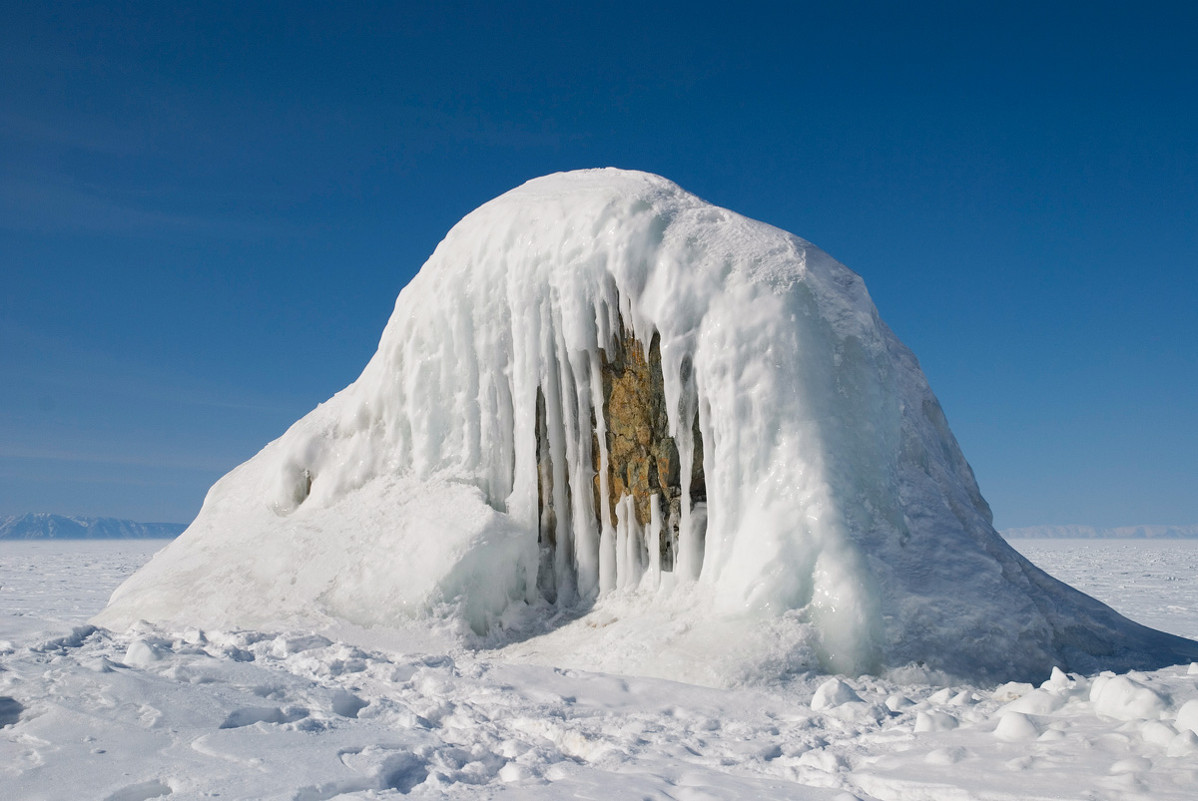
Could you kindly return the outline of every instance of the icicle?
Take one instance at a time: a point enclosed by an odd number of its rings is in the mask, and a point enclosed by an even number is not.
[[[693,534],[691,509],[692,505],[689,490],[691,478],[693,453],[693,443],[688,432],[679,437],[676,441],[679,457],[680,486],[682,491],[680,509],[681,516],[674,571],[679,579],[694,579],[698,577],[700,565],[697,558],[697,549]]]
[[[688,522],[693,554],[693,567],[695,578],[708,579],[710,568],[714,566],[708,556],[708,542],[709,520],[707,500],[710,495],[706,485],[712,473],[711,468],[716,445],[715,434],[712,428],[710,408],[707,401],[699,399],[696,387],[695,425],[703,447],[701,464],[704,484],[701,504],[692,496],[691,511]],[[692,451],[688,467],[690,486],[687,493],[694,489],[693,460],[693,449],[696,445],[692,431],[691,443]]]
[[[642,560],[643,534],[640,526],[636,519],[634,501],[630,495],[624,495],[617,504],[616,511],[617,517],[616,540],[616,587],[620,589],[636,587],[641,580],[644,570],[644,565]]]
[[[656,589],[660,584],[662,567],[661,562],[662,518],[660,507],[660,496],[657,492],[650,496],[650,530],[648,546],[649,567],[647,576],[651,588]]]
[[[577,436],[571,476],[572,504],[575,537],[574,550],[578,597],[585,601],[594,600],[599,588],[599,527],[592,497],[594,473],[592,450],[592,430],[589,424],[593,410],[591,400],[593,374],[590,360],[583,353],[574,367],[577,410]],[[603,414],[599,409],[597,416]]]
[[[636,518],[635,503],[631,496],[627,496],[628,536],[626,540],[627,551],[626,566],[627,578],[625,582],[625,586],[634,588],[639,585],[645,570],[645,550],[644,532]]]
[[[693,513],[694,500],[691,496],[692,476],[695,443],[691,426],[680,425],[676,441],[679,458],[679,469],[681,494],[679,531],[675,563],[675,572],[679,580],[694,580],[699,577],[702,566],[702,559],[695,517]]]
[[[627,508],[624,496],[617,502],[615,511],[617,519],[615,533],[615,569],[614,584],[616,588],[622,588],[626,582],[627,576],[626,562],[627,552],[628,524]]]
[[[492,442],[494,447],[493,488],[491,497],[497,501],[507,498],[512,491],[514,479],[515,451],[508,433],[513,431],[515,413],[512,400],[512,390],[509,382],[498,380],[493,383],[494,409],[492,429],[485,433],[485,441]]]
[[[600,456],[600,475],[599,512],[600,524],[598,574],[598,594],[608,593],[616,588],[615,533],[612,529],[610,519],[611,511],[607,506],[610,495],[609,472],[609,457],[606,438],[606,424],[603,413],[603,395],[601,371],[598,353],[593,351],[590,355],[591,361],[591,383],[592,405],[596,412],[596,433]]]
[[[608,525],[603,528],[600,537],[599,570],[599,592],[601,596],[616,589],[617,559],[617,532]]]
[[[571,452],[575,438],[572,434],[574,427],[573,412],[575,393],[568,363],[565,359],[564,345],[559,334],[555,338],[556,350],[551,366],[555,379],[555,407],[548,417],[557,430],[550,437],[553,452],[555,505],[558,509],[555,536],[555,571],[558,604],[570,606],[576,601],[577,580],[574,574],[572,489],[568,479],[569,468],[573,461]],[[552,327],[554,332],[560,331],[560,325]]]
[[[514,454],[512,490],[506,502],[509,516],[527,531],[532,532],[534,550],[539,525],[537,501],[537,469],[535,410],[537,385],[526,378],[536,377],[536,371],[527,367],[539,358],[539,353],[529,353],[530,349],[535,350],[535,341],[530,337],[534,344],[531,349],[521,337],[513,341],[513,362],[516,366],[510,381],[514,411],[512,441]],[[535,558],[526,561],[525,599],[529,604],[537,601],[537,562]]]

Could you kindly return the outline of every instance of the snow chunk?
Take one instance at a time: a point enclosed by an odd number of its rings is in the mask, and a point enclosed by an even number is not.
[[[1169,706],[1167,700],[1155,691],[1125,675],[1096,677],[1091,685],[1089,698],[1097,714],[1122,720],[1149,719],[1158,718]]]
[[[1009,742],[1015,742],[1036,739],[1040,734],[1040,730],[1028,716],[1020,712],[1006,712],[1001,715],[994,733],[996,738]]]
[[[1023,682],[1007,682],[996,688],[992,693],[992,698],[997,701],[1002,702],[1006,702],[1014,700],[1034,691],[1033,685]]]
[[[1186,756],[1198,752],[1198,735],[1193,731],[1187,730],[1179,733],[1171,742],[1168,747],[1166,752],[1168,756],[1173,757]]]
[[[1040,689],[1033,691],[1011,702],[1004,707],[1004,711],[1009,711],[1037,715],[1047,715],[1057,710],[1065,703],[1066,699],[1060,695]]]
[[[1190,730],[1198,735],[1198,699],[1192,699],[1185,702],[1180,708],[1177,715],[1176,724],[1179,730]]]
[[[1148,720],[1143,723],[1140,729],[1144,741],[1162,748],[1167,748],[1179,732],[1166,723],[1156,720]]]
[[[959,721],[955,716],[941,711],[930,710],[917,712],[914,728],[915,733],[938,731],[945,731],[956,729],[959,725]]]
[[[816,690],[810,705],[813,711],[822,711],[848,703],[863,701],[853,688],[839,678],[832,678],[820,685]]]
[[[272,646],[272,654],[277,657],[284,657],[319,648],[329,647],[333,643],[326,637],[312,633],[304,633],[280,636],[275,639]]]
[[[1060,691],[1070,688],[1074,683],[1073,679],[1058,667],[1054,666],[1051,671],[1050,678],[1041,685],[1041,689]]]
[[[163,659],[163,648],[158,644],[149,642],[139,638],[131,641],[122,660],[124,664],[132,667],[145,668]]]

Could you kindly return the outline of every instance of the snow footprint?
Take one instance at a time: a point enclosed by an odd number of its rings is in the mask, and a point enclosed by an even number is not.
[[[405,795],[428,779],[428,769],[425,760],[413,753],[391,749],[384,746],[368,746],[364,748],[345,749],[340,754],[341,762],[354,771],[363,774],[362,778],[333,782],[301,788],[295,793],[294,801],[324,801],[344,794],[382,790],[393,790]]]
[[[10,696],[0,696],[0,728],[15,724],[18,722],[20,715],[24,710],[23,705]]]
[[[331,700],[332,708],[335,714],[348,718],[357,718],[360,711],[369,705],[369,701],[364,700],[352,693],[345,690],[339,689],[334,694]]]

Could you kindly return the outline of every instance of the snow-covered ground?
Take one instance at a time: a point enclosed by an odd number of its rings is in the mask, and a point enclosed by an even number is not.
[[[117,584],[162,542],[0,542],[0,795],[7,799],[279,798],[292,799],[415,797],[649,799],[1194,799],[1198,784],[1198,666],[1093,678],[1057,675],[1043,686],[937,686],[918,674],[844,680],[812,675],[780,684],[719,690],[666,681],[519,664],[459,649],[440,653],[431,638],[396,634],[370,650],[302,632],[134,630],[120,635],[83,626]],[[1021,542],[1017,546],[1050,571],[1146,623],[1183,635],[1198,635],[1198,542]]]

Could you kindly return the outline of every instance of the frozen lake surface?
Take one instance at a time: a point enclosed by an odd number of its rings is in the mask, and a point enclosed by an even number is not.
[[[1156,540],[1104,540],[1018,539],[1009,543],[1035,563],[1057,578],[1082,590],[1143,625],[1198,640],[1198,539]]]
[[[0,640],[25,639],[38,632],[62,631],[85,622],[103,607],[115,587],[167,544],[170,540],[14,540],[0,542]]]
[[[665,681],[498,662],[468,651],[437,653],[415,638],[365,650],[305,631],[163,631],[146,627],[115,633],[80,626],[101,607],[114,586],[165,543],[161,541],[0,542],[0,796],[17,799],[277,798],[296,799],[419,797],[549,799],[876,799],[890,801],[981,799],[1191,799],[1198,781],[1198,666],[1093,678],[1057,675],[1040,687],[943,684],[915,671],[878,678],[802,677],[786,684],[718,690]],[[1146,624],[1191,637],[1198,635],[1198,541],[1033,541],[1014,544],[1045,569]]]

